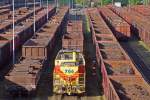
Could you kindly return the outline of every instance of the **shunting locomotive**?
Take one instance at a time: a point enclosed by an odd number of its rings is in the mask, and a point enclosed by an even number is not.
[[[53,92],[59,94],[63,94],[65,93],[69,95],[72,94],[81,94],[85,92],[85,61],[83,55],[80,51],[74,50],[60,50],[57,56],[56,57],[55,62],[55,66],[53,76]]]

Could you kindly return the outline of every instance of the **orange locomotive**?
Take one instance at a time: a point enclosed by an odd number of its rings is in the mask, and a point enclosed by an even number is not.
[[[83,56],[81,52],[76,50],[60,50],[57,56],[56,55],[55,64],[53,75],[53,92],[59,94],[63,94],[65,93],[69,95],[72,94],[81,94],[85,92],[85,61]]]

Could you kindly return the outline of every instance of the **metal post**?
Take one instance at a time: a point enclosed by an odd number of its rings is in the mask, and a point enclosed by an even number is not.
[[[54,0],[54,4],[56,7],[56,0]]]
[[[59,7],[59,2],[60,1],[56,0],[57,2],[57,7]]]
[[[101,0],[101,7],[103,5],[103,1]]]
[[[149,0],[146,0],[146,6],[148,1]]]
[[[72,1],[72,9],[73,7],[73,0]]]
[[[146,0],[143,0],[143,4],[146,5]]]
[[[112,0],[112,6],[114,4],[114,0]]]
[[[57,8],[57,0],[55,0],[55,4]]]
[[[27,7],[27,3],[26,5],[27,1],[25,0],[25,8]]]
[[[71,8],[70,4],[71,6],[70,1],[70,0],[69,1],[69,8]]]
[[[36,30],[35,21],[35,0],[34,1],[34,35]]]
[[[150,0],[145,0],[145,5],[149,5],[150,1]]]
[[[15,24],[14,19],[15,13],[14,15],[15,11],[15,5],[13,4],[15,4],[14,0],[12,0],[13,10],[13,66],[15,63]]]
[[[85,8],[85,0],[83,0],[83,8]]]
[[[130,0],[128,0],[128,5],[130,8]]]
[[[48,0],[47,1],[47,22],[49,17],[48,10]]]
[[[77,20],[77,11],[75,11],[75,20]],[[77,1],[75,0],[75,9],[77,9]]]
[[[41,1],[41,0],[40,1],[40,8],[42,6]]]

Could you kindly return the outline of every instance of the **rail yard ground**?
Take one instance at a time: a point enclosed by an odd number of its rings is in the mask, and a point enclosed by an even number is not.
[[[49,5],[47,7],[36,4],[35,9],[32,7],[21,7],[15,8],[14,22],[12,15],[13,12],[10,5],[2,6],[0,4],[0,100],[15,100],[13,99],[22,100],[93,100],[149,100],[150,96],[150,33],[149,24],[150,18],[150,6],[139,5],[128,7],[115,7],[114,5],[110,5],[102,7],[86,8],[76,8],[72,9],[67,6],[56,7]],[[59,51],[60,50],[66,48],[71,50],[74,49],[78,50],[83,53],[85,61],[85,93],[79,94],[59,94],[53,93],[53,79],[55,64],[55,59]],[[15,25],[14,30],[12,29],[12,25]],[[71,80],[69,76],[67,80]],[[11,33],[15,32],[15,34]],[[66,42],[64,42],[66,38]]]

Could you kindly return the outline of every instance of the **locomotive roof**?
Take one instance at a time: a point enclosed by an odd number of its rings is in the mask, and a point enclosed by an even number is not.
[[[82,51],[75,49],[77,50],[73,49],[62,49],[58,52],[80,52]]]

